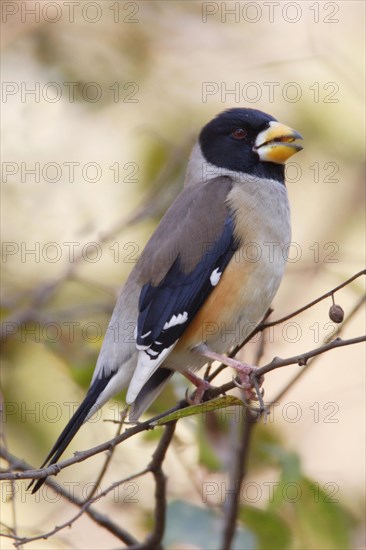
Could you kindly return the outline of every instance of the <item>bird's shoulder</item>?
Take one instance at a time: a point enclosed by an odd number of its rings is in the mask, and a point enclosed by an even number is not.
[[[181,269],[186,273],[190,273],[197,265],[203,256],[217,240],[224,229],[229,212],[227,202],[227,198],[233,186],[233,179],[227,176],[221,176],[209,180],[199,185],[186,186],[178,196],[165,214],[146,246],[136,266],[136,275],[141,285],[148,283],[155,285],[160,283],[178,257]]]

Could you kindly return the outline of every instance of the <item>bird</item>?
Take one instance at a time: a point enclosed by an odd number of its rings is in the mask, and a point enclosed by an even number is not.
[[[183,189],[163,217],[141,254],[119,295],[104,338],[89,389],[84,399],[60,435],[41,467],[56,463],[81,426],[112,397],[127,387],[126,404],[130,406],[130,422],[137,422],[176,371],[180,372],[196,385],[199,401],[208,385],[194,373],[208,363],[217,360],[235,368],[244,382],[251,371],[248,366],[226,356],[236,343],[252,332],[268,309],[277,291],[284,273],[291,236],[290,211],[285,181],[285,162],[303,147],[296,141],[303,139],[301,134],[260,110],[236,107],[221,112],[202,128],[189,158]],[[46,480],[44,476],[35,482],[32,492],[36,492]],[[131,326],[135,328],[131,339]]]

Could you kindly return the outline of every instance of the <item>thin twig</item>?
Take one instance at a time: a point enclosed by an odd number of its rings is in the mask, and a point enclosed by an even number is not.
[[[282,323],[296,316],[332,295],[337,291],[352,283],[356,279],[366,274],[366,269],[365,269],[358,272],[342,283],[316,299],[295,311],[279,319],[269,322],[265,321],[273,310],[269,309],[263,319],[247,337],[241,343],[234,347],[228,355],[231,357],[235,357],[238,352],[257,334],[271,327]],[[210,383],[220,372],[227,367],[221,363],[216,369],[207,379]]]
[[[299,364],[299,362],[304,364],[308,358],[313,357],[334,349],[344,346],[354,345],[355,344],[360,343],[366,340],[366,336],[362,336],[356,338],[344,340],[338,339],[313,350],[285,359],[276,358],[271,362],[253,372],[253,376],[258,378],[264,374],[263,368],[267,372],[292,364]],[[214,387],[208,390],[205,394],[204,399],[209,400],[217,397],[237,387],[233,380],[218,387]]]
[[[97,524],[107,530],[117,538],[129,546],[134,544],[138,541],[126,531],[111,521],[109,517],[101,513],[90,506],[85,509],[85,513]],[[53,489],[55,493],[60,495],[68,501],[80,508],[84,506],[85,502],[74,495],[52,480],[48,479],[45,482],[47,486]],[[13,455],[4,449],[1,449],[1,455],[13,469],[29,471],[33,468],[24,461]]]
[[[41,469],[20,472],[0,473],[0,480],[23,479],[39,479],[51,475],[55,475],[65,468],[73,464],[81,462],[90,457],[110,449],[133,436],[147,430],[153,429],[157,420],[160,420],[169,413],[185,408],[189,405],[184,399],[173,408],[146,421],[129,428],[122,434],[108,441],[88,450],[77,452],[70,458],[59,463],[53,464]],[[253,375],[258,379],[264,374],[279,368],[293,364],[305,365],[307,360],[312,357],[337,348],[352,345],[366,341],[366,336],[361,336],[351,339],[343,340],[339,338],[329,343],[307,352],[288,358],[275,358],[269,363],[253,372]],[[236,387],[235,382],[231,381],[219,387],[208,390],[205,395],[205,401],[223,394]]]
[[[225,550],[231,550],[233,541],[235,535],[237,519],[240,501],[241,488],[242,482],[246,474],[247,464],[250,446],[250,439],[255,424],[257,420],[257,416],[252,413],[249,408],[245,408],[246,413],[244,419],[241,415],[240,423],[233,423],[236,428],[234,435],[234,446],[232,456],[233,460],[229,473],[229,488],[227,492],[227,497],[225,502],[224,515],[224,525],[221,549]]]
[[[278,368],[293,364],[297,364],[300,366],[306,366],[307,360],[323,353],[340,347],[352,345],[366,341],[366,336],[361,336],[345,340],[338,338],[330,342],[319,347],[299,355],[287,358],[282,358],[276,357],[269,363],[258,369],[253,373],[257,379],[261,376]]]
[[[89,498],[81,507],[78,513],[73,517],[69,520],[46,533],[32,537],[27,537],[21,538],[17,537],[17,542],[14,543],[14,546],[18,547],[25,544],[38,540],[47,539],[67,527],[71,527],[73,523],[83,515],[89,509],[91,505],[99,500],[110,492],[114,490],[123,484],[143,475],[149,471],[148,468],[112,484],[106,489],[99,494],[92,498]]]
[[[113,456],[116,447],[114,447],[108,452],[104,463],[98,477],[90,494],[86,500],[86,502],[92,499],[99,487],[101,486],[102,480],[107,470]],[[121,416],[118,425],[115,438],[116,436],[117,438],[120,434],[126,417],[128,412],[127,407],[121,412]]]
[[[153,455],[152,461],[143,471],[111,485],[100,494],[93,496],[85,502],[72,496],[55,482],[47,480],[48,485],[71,502],[79,507],[80,511],[69,521],[45,534],[30,538],[20,538],[16,532],[7,536],[13,538],[17,547],[28,542],[49,537],[74,523],[84,512],[99,525],[105,528],[126,544],[136,550],[160,549],[165,527],[166,507],[166,479],[162,467],[167,450],[172,440],[176,424],[177,421],[166,423],[164,433]],[[123,483],[151,471],[155,481],[155,519],[153,532],[140,544],[128,533],[121,529],[106,517],[93,509],[92,504]],[[9,480],[13,483],[17,479],[37,479],[54,474],[71,465],[83,461],[92,456],[105,451],[112,451],[116,445],[139,433],[153,428],[156,421],[164,418],[167,414],[187,407],[188,403],[183,400],[170,410],[126,430],[109,441],[91,449],[77,453],[72,457],[60,463],[37,470],[32,470],[29,465],[10,454],[6,448],[1,449],[0,454],[16,472],[3,471],[0,475],[0,479]],[[231,546],[234,535],[239,503],[240,486],[245,474],[245,468],[249,447],[249,439],[254,423],[261,417],[246,409],[246,418],[242,433],[238,435],[238,447],[234,457],[233,466],[230,470],[230,487],[234,489],[225,511],[225,526],[222,547],[228,550]],[[289,358],[275,358],[269,363],[256,370],[252,376],[253,381],[259,380],[262,375],[278,368],[293,364],[306,365],[309,360],[333,349],[366,341],[365,335],[346,340],[336,339],[317,348]],[[291,314],[272,322],[262,321],[255,331],[263,333],[264,329],[284,322],[330,296],[365,273],[365,270],[358,273],[322,296]],[[206,391],[205,401],[223,394],[236,386],[233,381]],[[97,482],[99,482],[109,464],[110,456],[108,456]],[[260,344],[257,350],[257,363],[262,355],[263,349]],[[48,290],[47,287],[41,295],[41,304],[47,298]],[[360,300],[354,309],[353,314],[361,306],[364,300]],[[220,368],[207,377],[215,377]],[[236,354],[241,345],[229,355],[232,356]],[[250,335],[251,339],[255,332]]]
[[[276,325],[281,324],[290,319],[296,316],[310,308],[329,297],[333,295],[334,293],[348,285],[356,279],[366,274],[366,269],[363,269],[342,283],[338,285],[331,290],[327,292],[311,302],[289,314],[279,319],[269,322],[261,322],[248,337],[244,342],[243,345],[254,336],[258,333],[268,328]]]
[[[219,373],[227,367],[223,364],[220,364],[211,374],[207,375],[207,381],[210,382],[215,378],[216,378]],[[244,346],[247,342],[247,338],[243,343],[237,346],[231,350],[228,356],[232,358],[236,356],[236,355]],[[264,340],[265,339],[261,338],[262,344],[259,344],[259,348],[257,350],[257,354],[255,364],[259,364],[258,363],[264,350],[265,349],[261,349],[261,345],[264,346]],[[273,312],[273,308],[268,308],[268,309],[260,323],[260,325],[264,324],[264,323],[270,316]],[[251,332],[249,340],[253,337]]]
[[[249,406],[244,408],[245,414],[241,415],[239,423],[233,422],[232,441],[232,463],[229,472],[229,487],[225,501],[224,514],[224,526],[222,536],[222,546],[223,550],[231,550],[235,535],[240,502],[241,487],[246,474],[247,464],[250,448],[250,441],[255,423],[260,420],[260,415],[255,414]],[[258,365],[264,353],[266,341],[262,331],[256,350],[254,359],[254,363]],[[257,378],[253,378],[253,380],[259,400],[260,411],[265,410],[263,399]],[[269,310],[264,318],[268,318],[273,310]],[[245,394],[242,401],[246,402]]]
[[[169,173],[176,170],[177,160],[182,154],[183,147],[177,147],[173,152],[168,162],[162,171],[158,175],[155,181],[149,186],[149,190],[145,193],[135,211],[131,213],[129,217],[117,223],[112,227],[103,233],[96,242],[99,246],[108,242],[121,232],[126,229],[148,217],[156,215],[167,206],[163,198],[166,193],[166,188],[161,184],[163,180],[167,179]],[[78,265],[84,258],[83,251],[76,253],[70,264],[56,280],[49,282],[43,283],[33,291],[28,305],[24,307],[20,307],[11,313],[8,317],[4,319],[0,328],[0,337],[1,341],[6,340],[14,335],[8,334],[6,327],[11,323],[20,325],[33,319],[33,313],[39,311],[40,307],[45,305],[63,283],[76,277],[76,270]],[[21,296],[18,303],[22,302],[25,297]],[[175,195],[180,191],[177,188]],[[29,291],[24,295],[28,297]],[[175,198],[171,196],[171,201]]]
[[[279,402],[289,390],[290,388],[294,386],[301,377],[308,373],[310,368],[313,367],[316,362],[321,356],[319,355],[312,358],[307,362],[306,369],[299,370],[297,374],[279,391],[271,403],[272,404]],[[365,296],[362,296],[358,302],[355,305],[342,324],[337,327],[336,335],[340,336],[344,329],[360,308],[365,300]],[[329,342],[329,340],[325,340],[325,344]],[[335,335],[333,333],[333,338]]]
[[[167,424],[163,435],[153,455],[152,460],[147,468],[153,475],[155,482],[155,514],[154,529],[143,543],[133,546],[131,550],[162,550],[161,542],[165,531],[166,507],[167,503],[166,492],[167,479],[163,471],[162,466],[166,453],[173,438],[177,420]]]
[[[18,530],[17,523],[16,503],[15,498],[16,492],[15,481],[11,479],[10,483],[11,495],[10,497],[12,514],[12,520],[13,526],[8,528],[13,537],[17,537]],[[6,435],[4,418],[3,409],[4,409],[3,404],[4,403],[2,394],[0,391],[0,440],[2,443],[2,445],[6,451],[8,450],[7,439]]]

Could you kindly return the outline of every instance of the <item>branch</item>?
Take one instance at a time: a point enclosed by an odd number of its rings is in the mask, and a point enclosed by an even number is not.
[[[310,367],[313,367],[316,361],[320,357],[319,355],[309,359],[307,364],[307,368],[299,370],[295,376],[280,390],[272,401],[273,404],[281,400],[288,390],[303,376],[308,372]],[[343,323],[337,327],[337,331],[333,336],[341,334],[347,325],[354,316],[358,311],[365,301],[366,297],[362,296],[347,316]],[[325,343],[328,343],[328,340],[325,340]]]
[[[135,478],[150,472],[153,474],[156,486],[155,495],[156,504],[155,513],[155,526],[153,532],[144,543],[140,544],[127,533],[121,530],[117,531],[113,528],[113,533],[124,542],[136,550],[148,550],[152,548],[159,550],[161,540],[164,534],[165,527],[166,505],[166,478],[162,469],[162,465],[168,448],[172,440],[177,422],[172,422],[166,425],[165,431],[153,455],[152,460],[147,468],[136,474],[130,476],[112,484],[102,492],[93,498],[89,498],[87,502],[83,502],[75,497],[70,498],[66,496],[70,501],[80,506],[80,510],[73,518],[44,534],[32,537],[11,537],[17,542],[13,543],[16,547],[37,540],[46,539],[67,527],[69,527],[85,512],[96,518],[96,514],[94,510],[90,510],[90,505],[97,501],[122,484]],[[11,466],[18,469],[29,468],[27,464],[13,456],[9,453],[5,452],[3,456]],[[46,483],[57,490],[62,489],[57,485],[47,479]],[[96,522],[102,525],[101,518],[104,516],[99,515]],[[63,491],[59,491],[65,496]]]
[[[232,349],[228,355],[231,358],[235,357],[236,355],[245,345],[252,337],[253,332],[249,334],[251,335],[245,339],[242,343],[236,346]],[[210,383],[220,372],[226,368],[226,365],[222,364],[216,368],[214,372],[210,374],[208,369],[205,378]],[[265,344],[264,339],[261,338],[261,342],[260,346],[257,350],[257,359],[258,363],[262,355],[264,346]],[[270,317],[273,312],[273,308],[269,308],[261,321],[260,325],[264,324],[265,320]]]
[[[240,350],[258,333],[262,332],[266,329],[284,322],[290,319],[308,309],[332,295],[337,291],[348,285],[356,279],[366,274],[366,269],[360,271],[342,283],[326,293],[322,295],[306,305],[279,319],[270,322],[266,322],[266,319],[270,316],[273,311],[271,308],[268,310],[262,320],[248,336],[244,340],[244,341],[233,348],[228,355],[230,357],[235,357]],[[222,370],[226,368],[225,364],[221,364],[210,375],[208,371],[205,378],[210,383]]]
[[[293,364],[297,364],[300,366],[305,366],[308,360],[312,357],[314,357],[330,350],[345,346],[352,345],[366,341],[366,335],[345,340],[338,338],[324,345],[299,355],[284,359],[283,358],[275,357],[271,362],[264,366],[257,369],[253,373],[257,379],[261,376],[278,368]]]
[[[165,431],[154,453],[148,468],[153,474],[155,482],[155,517],[154,530],[142,544],[133,546],[131,550],[148,550],[152,549],[157,550],[162,550],[161,542],[165,531],[166,505],[167,501],[166,492],[167,479],[163,471],[162,466],[166,453],[171,442],[175,431],[177,420],[166,425]]]
[[[35,479],[39,479],[48,476],[57,474],[66,467],[83,461],[90,457],[105,451],[108,451],[117,445],[137,434],[147,430],[153,429],[157,420],[160,420],[169,414],[187,407],[189,404],[183,399],[173,408],[146,421],[129,428],[122,434],[110,440],[95,447],[81,452],[77,452],[70,458],[59,463],[53,464],[42,469],[30,470],[19,472],[12,472],[0,473],[0,480]],[[268,364],[256,370],[253,374],[257,379],[264,374],[278,368],[293,364],[305,365],[308,359],[315,356],[334,349],[345,346],[352,345],[366,341],[366,336],[359,337],[346,340],[338,338],[329,343],[307,352],[288,358],[284,359],[276,357]],[[210,389],[206,392],[204,400],[207,401],[219,396],[236,387],[235,383],[231,381],[219,387]],[[1,451],[0,456],[4,456]]]
[[[229,473],[229,489],[227,493],[227,498],[225,502],[225,518],[222,542],[222,546],[223,550],[231,550],[233,541],[235,535],[237,518],[238,517],[240,488],[246,475],[246,468],[250,446],[250,440],[253,429],[255,425],[266,411],[265,409],[258,415],[246,407],[244,417],[242,417],[239,426],[234,435],[233,463]],[[365,297],[363,295],[353,309],[343,324],[337,328],[339,334],[365,301]],[[281,392],[272,403],[278,401],[283,395],[308,369],[302,369],[288,385]],[[260,359],[263,354],[265,343],[262,332],[260,341],[258,345],[255,360],[255,364],[259,364]],[[309,358],[312,364],[322,351],[316,355],[312,355],[313,361]],[[261,374],[257,372],[254,374],[259,378]],[[305,353],[300,357],[303,361]],[[330,349],[338,346],[333,344]],[[235,447],[235,441],[237,441],[237,445]],[[268,312],[266,316],[268,319]]]
[[[17,518],[15,497],[16,493],[15,486],[15,481],[11,479],[10,483],[11,489],[11,498],[10,496],[12,515],[12,527],[6,527],[12,535],[8,535],[12,537],[17,537],[18,528],[17,525]],[[0,395],[0,417],[1,415],[0,424],[0,439],[1,443],[0,447],[4,447],[4,448],[7,453],[8,448],[6,432],[5,427],[5,418],[3,414],[3,397],[1,392]]]
[[[11,479],[37,479],[52,475],[56,475],[63,469],[69,466],[83,461],[90,457],[105,451],[110,451],[113,447],[139,433],[153,428],[153,422],[166,415],[164,414],[160,414],[154,418],[127,429],[125,432],[114,438],[91,449],[79,452],[75,452],[73,457],[63,461],[44,468],[19,472],[3,474],[5,473],[0,473],[0,480]],[[2,456],[2,450],[0,450],[0,456]]]
[[[65,528],[70,526],[84,513],[134,550],[160,550],[165,528],[166,510],[166,479],[162,467],[166,454],[173,437],[177,420],[166,422],[164,433],[154,453],[150,464],[141,472],[114,483],[97,496],[90,495],[87,501],[83,501],[73,496],[53,481],[47,480],[46,483],[65,498],[80,508],[79,512],[69,520],[45,534],[27,538],[18,537],[16,531],[7,536],[13,539],[16,547],[35,540],[46,539]],[[153,473],[155,484],[155,515],[154,528],[143,543],[139,543],[129,534],[93,508],[92,504],[123,483],[149,472]],[[134,425],[107,442],[82,452],[76,452],[74,456],[60,463],[33,471],[29,465],[10,454],[5,447],[0,450],[0,454],[16,472],[1,471],[0,478],[14,483],[16,479],[37,479],[56,474],[63,469],[104,451],[110,451],[98,480],[98,485],[109,463],[113,449],[120,443],[137,434],[154,428],[157,422],[172,413],[188,407],[187,401],[181,400],[175,407],[144,422]],[[251,433],[255,422],[259,420],[264,410],[264,405],[263,410],[258,409],[259,415],[247,408],[242,430],[236,434],[237,446],[233,456],[233,463],[229,473],[229,496],[225,510],[225,519],[222,543],[225,550],[230,550],[234,538],[239,505],[240,487],[245,475]],[[337,338],[317,348],[289,358],[276,357],[270,362],[254,371],[252,375],[252,383],[257,383],[261,376],[276,369],[294,364],[304,366],[312,359],[330,350],[366,341],[365,335],[345,340]],[[366,270],[363,270],[313,301],[285,317],[271,322],[267,321],[270,311],[266,315],[262,321],[243,343],[231,351],[230,357],[234,356],[256,333],[262,332],[262,339],[257,349],[256,364],[259,364],[263,352],[263,331],[267,328],[282,323],[319,303],[364,274]],[[206,392],[204,402],[217,397],[236,387],[232,381]],[[55,289],[55,285],[44,286],[42,291],[35,299],[33,304],[42,304]],[[210,375],[207,369],[205,378],[211,380],[225,367],[222,365]],[[306,370],[302,369],[281,393],[281,396]],[[365,300],[362,296],[346,321],[350,319]],[[72,277],[72,265],[67,274]],[[344,324],[338,330],[344,329]]]
[[[16,547],[38,540],[46,539],[67,527],[71,527],[73,523],[83,515],[90,507],[94,503],[99,500],[113,490],[120,486],[120,485],[137,478],[148,472],[148,470],[146,469],[127,477],[119,481],[112,484],[106,489],[96,496],[90,499],[81,506],[80,510],[74,517],[62,524],[56,527],[47,533],[40,535],[32,537],[22,537],[24,538],[16,537],[17,542],[13,543]]]
[[[102,514],[90,506],[85,509],[85,513],[97,524],[107,530],[117,538],[128,545],[134,545],[137,541],[130,534],[111,521],[108,516]],[[47,479],[45,483],[69,502],[81,508],[85,505],[85,502],[72,494],[61,486],[52,480]],[[1,455],[13,469],[28,471],[32,470],[31,466],[2,448],[1,451]]]
[[[97,490],[101,485],[102,480],[105,474],[112,459],[114,451],[116,447],[113,447],[107,454],[105,461],[102,467],[98,477],[91,492],[88,496],[88,501],[93,497]],[[116,437],[120,434],[127,415],[128,410],[127,407],[121,412],[120,420],[117,428]]]
[[[97,242],[100,245],[108,242],[116,235],[144,219],[161,213],[167,206],[165,198],[167,190],[165,185],[161,185],[163,181],[168,180],[171,173],[175,172],[177,167],[178,162],[191,139],[191,137],[183,146],[175,148],[172,152],[170,157],[162,170],[149,187],[149,190],[145,193],[136,209],[127,218],[117,223],[102,234]],[[84,257],[82,251],[75,255],[69,266],[60,275],[56,280],[40,284],[32,293],[29,303],[26,307],[21,306],[4,319],[0,328],[0,340],[2,341],[11,336],[4,331],[4,326],[8,323],[14,323],[19,324],[28,322],[32,320],[35,313],[39,312],[40,308],[48,302],[57,291],[62,284],[68,280],[77,278],[76,269],[78,265]],[[173,197],[169,196],[168,199],[172,202],[179,191],[178,189],[173,189]],[[20,304],[29,294],[28,289],[18,301]]]
[[[237,428],[234,434],[234,449],[232,466],[229,471],[229,488],[227,492],[227,498],[224,513],[224,526],[222,542],[222,546],[223,550],[231,550],[236,528],[236,523],[237,519],[241,493],[240,489],[244,478],[246,474],[250,443],[252,432],[258,417],[250,410],[246,408],[246,413],[239,423],[233,423]],[[235,440],[237,443],[235,446]]]
[[[348,285],[356,279],[366,274],[366,269],[360,271],[339,285],[335,287],[331,290],[327,292],[311,302],[289,314],[279,319],[269,322],[261,322],[247,338],[242,345],[245,345],[253,336],[262,331],[268,328],[282,323],[296,316],[317,304],[318,303],[331,296],[337,291],[343,288]]]

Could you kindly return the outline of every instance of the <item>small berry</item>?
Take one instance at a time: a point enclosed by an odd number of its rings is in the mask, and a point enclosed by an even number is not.
[[[329,316],[332,321],[339,324],[343,321],[344,317],[344,311],[340,305],[334,304],[330,307],[329,312]]]

